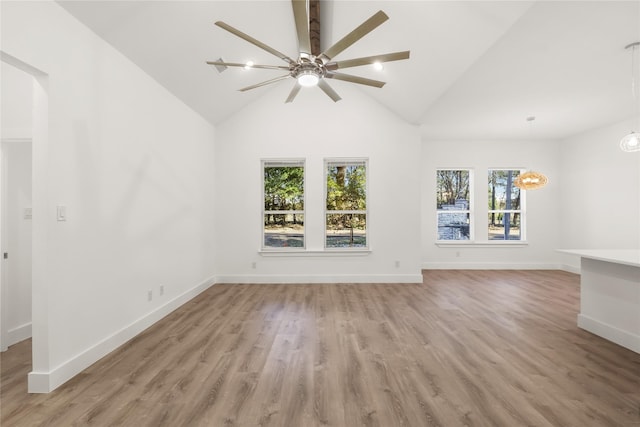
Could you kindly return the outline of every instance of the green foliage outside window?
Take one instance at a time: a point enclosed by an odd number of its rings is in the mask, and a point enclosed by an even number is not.
[[[366,173],[364,165],[342,165],[340,166],[329,166],[327,173],[327,210],[366,210]]]
[[[265,210],[269,211],[280,210],[304,210],[304,168],[301,166],[276,166],[274,167],[264,167],[264,178]]]
[[[366,224],[366,168],[364,163],[355,163],[335,164],[329,163],[327,168],[326,219],[326,247],[367,247]]]
[[[281,162],[270,163],[266,162],[263,168],[264,200],[264,209],[263,248],[304,247],[304,167],[299,161],[288,164]]]

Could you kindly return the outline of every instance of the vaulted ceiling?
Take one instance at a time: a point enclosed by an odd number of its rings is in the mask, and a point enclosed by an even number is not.
[[[335,58],[344,59],[405,50],[411,50],[410,60],[386,63],[380,72],[367,65],[350,69],[349,73],[388,82],[382,89],[356,85],[361,92],[410,123],[420,125],[423,137],[438,139],[483,139],[562,138],[628,118],[633,114],[633,99],[631,93],[631,52],[624,46],[640,40],[640,1],[539,1],[335,1],[321,1],[321,40],[323,49],[330,46],[379,10],[384,10],[390,19]],[[291,79],[245,92],[237,89],[281,75],[282,71],[234,68],[219,72],[204,61],[221,59],[231,62],[284,65],[279,59],[214,25],[215,21],[221,20],[290,56],[297,57],[297,41],[291,2],[287,0],[263,1],[58,1],[63,7],[120,51],[171,92],[213,124],[220,123],[277,85],[294,86]],[[325,96],[317,108],[331,108],[333,101]],[[331,85],[339,93],[347,82],[331,80]],[[529,115],[538,117],[533,126],[525,120]]]

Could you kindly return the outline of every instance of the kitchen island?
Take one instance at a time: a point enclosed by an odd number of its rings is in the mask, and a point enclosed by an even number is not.
[[[579,327],[625,347],[640,354],[640,250],[618,250],[566,249],[558,252],[579,256],[581,260],[580,301],[580,310],[577,321]]]

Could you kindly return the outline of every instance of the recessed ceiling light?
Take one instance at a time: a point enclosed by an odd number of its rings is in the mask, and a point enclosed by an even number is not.
[[[247,61],[244,67],[245,70],[249,70],[254,64],[254,62],[252,61]]]
[[[375,70],[379,71],[383,70],[384,67],[383,67],[382,63],[378,62],[372,63]]]

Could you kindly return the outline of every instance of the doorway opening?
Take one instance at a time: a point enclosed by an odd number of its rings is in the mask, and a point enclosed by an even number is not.
[[[3,62],[1,66],[2,102],[1,111],[2,133],[0,152],[2,176],[0,178],[0,205],[2,256],[2,327],[0,350],[5,351],[8,347],[31,337],[31,277],[32,259],[31,241],[32,229],[31,225],[32,213],[32,139],[33,77],[21,70]]]
[[[31,369],[36,370],[39,365],[46,365],[48,361],[48,347],[46,337],[46,294],[43,290],[44,281],[38,277],[45,247],[42,208],[46,198],[46,190],[36,171],[43,170],[48,139],[48,96],[47,91],[48,77],[44,72],[0,50],[0,75],[2,95],[0,114],[1,129],[0,166],[0,243],[2,247],[0,254],[0,352],[19,343],[23,353],[30,337]]]

